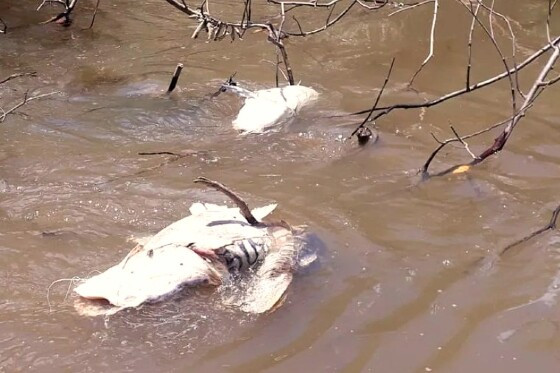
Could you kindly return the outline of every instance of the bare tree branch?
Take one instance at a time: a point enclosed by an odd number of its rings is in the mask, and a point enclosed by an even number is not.
[[[469,147],[469,145],[465,142],[463,138],[461,138],[453,126],[449,126],[459,142],[461,142],[466,150],[473,159],[477,159],[478,157],[472,153],[472,152]]]
[[[0,80],[0,85],[9,81],[16,78],[26,76],[30,76],[35,77],[37,76],[37,72],[33,71],[34,72],[16,73],[11,75],[7,77],[2,80]]]
[[[469,32],[468,45],[468,60],[466,76],[466,88],[469,89],[470,85],[470,74],[472,58],[472,37],[474,29],[475,22],[475,18],[477,17],[479,9],[480,9],[480,4],[477,4],[475,11],[474,9],[473,17],[470,28]],[[472,2],[471,4],[471,9],[472,7]]]
[[[87,29],[85,30],[92,29],[95,21],[99,6],[100,2],[100,0],[97,0],[95,8],[93,13],[91,22]]]
[[[352,133],[349,137],[349,138],[355,135],[362,127],[363,129],[365,125],[369,120],[369,119],[375,110],[377,105],[378,104],[382,94],[390,78],[394,64],[395,60],[395,58],[393,58],[391,62],[390,66],[383,84],[370,111],[368,115],[362,122]]]
[[[514,247],[527,241],[537,236],[550,230],[553,230],[557,228],[557,220],[560,213],[560,205],[558,205],[552,214],[549,223],[545,227],[541,228],[518,240],[508,245],[501,250],[497,255],[500,256],[504,255],[508,251]]]
[[[505,68],[510,85],[511,92],[512,98],[512,112],[514,116],[517,111],[516,92],[514,80],[508,64],[504,55],[502,52],[500,47],[490,31],[486,27],[479,19],[472,9],[460,0],[456,0],[466,8],[473,17],[473,18],[479,25],[488,36],[501,58],[503,64]]]
[[[373,121],[387,114],[396,109],[408,109],[427,108],[433,106],[464,94],[488,86],[509,76],[507,71],[485,80],[474,84],[467,88],[465,88],[448,93],[435,99],[420,103],[411,103],[399,104],[383,107],[375,108],[379,113],[372,117],[369,121]],[[509,74],[515,73],[523,69],[549,50],[560,41],[560,36],[554,39],[552,44],[547,44],[526,59],[515,68],[509,69]],[[369,113],[371,109],[367,109],[352,113],[349,115],[360,115]]]
[[[424,67],[430,60],[434,54],[434,49],[435,29],[437,21],[438,10],[439,4],[439,0],[434,0],[434,8],[433,13],[432,24],[430,34],[430,39],[429,52],[428,54],[418,69],[414,74],[407,85],[411,86],[417,75],[421,72]]]
[[[218,182],[210,180],[204,177],[199,177],[194,180],[195,183],[200,183],[206,185],[215,189],[223,193],[235,203],[239,209],[242,215],[247,221],[250,225],[255,226],[260,225],[260,223],[253,215],[246,202],[241,199],[237,194],[228,188],[224,185]]]
[[[541,70],[534,82],[530,90],[527,94],[524,102],[520,109],[515,114],[502,124],[507,124],[503,130],[494,140],[493,144],[483,151],[469,163],[465,164],[461,164],[453,166],[433,175],[428,172],[428,168],[437,153],[446,145],[452,141],[440,143],[436,149],[430,156],[424,165],[421,171],[424,179],[435,176],[443,176],[452,173],[456,173],[463,172],[480,163],[492,155],[502,150],[519,122],[533,105],[536,99],[547,87],[560,81],[560,77],[556,77],[550,80],[546,80],[548,74],[553,70],[554,66],[560,55],[560,40],[550,46],[554,49],[547,62]]]
[[[76,5],[79,0],[43,0],[37,9],[37,11],[41,9],[45,4],[50,3],[59,4],[63,6],[65,10],[57,15],[52,17],[40,24],[47,24],[53,22],[59,23],[65,26],[69,26],[72,21],[70,16]]]
[[[41,94],[29,97],[27,91],[24,95],[24,96],[23,100],[10,109],[6,111],[2,109],[0,109],[3,112],[0,116],[0,123],[4,122],[6,118],[9,114],[12,114],[18,109],[29,102],[35,100],[49,96],[59,93],[61,92],[57,91],[54,91],[56,92],[51,92],[43,94]]]

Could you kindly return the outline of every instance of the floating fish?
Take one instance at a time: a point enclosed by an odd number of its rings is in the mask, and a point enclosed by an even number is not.
[[[221,184],[199,177],[195,182],[203,183],[223,192],[236,202],[238,208],[195,202],[190,209],[190,215],[168,226],[152,237],[139,244],[118,264],[101,273],[82,282],[74,290],[82,299],[75,303],[78,312],[85,315],[113,314],[123,309],[137,307],[143,304],[162,301],[185,288],[203,285],[219,286],[232,274],[254,269],[254,276],[245,294],[235,303],[243,312],[262,313],[273,309],[282,299],[293,278],[301,246],[296,229],[281,221],[265,223],[261,221],[277,207],[273,204],[250,211],[245,203],[231,191]]]
[[[304,106],[309,104],[317,98],[318,94],[314,89],[299,85],[293,85],[269,89],[259,90],[254,92],[232,85],[223,87],[245,97],[245,103],[232,123],[234,128],[245,133],[260,133],[273,126],[294,116]]]

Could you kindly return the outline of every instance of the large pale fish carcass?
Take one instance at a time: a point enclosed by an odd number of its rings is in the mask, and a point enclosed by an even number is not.
[[[245,133],[260,133],[296,115],[301,108],[316,100],[318,93],[312,88],[299,85],[291,85],[289,86],[259,90],[254,92],[235,86],[227,86],[225,88],[245,97],[245,101],[237,116],[232,123],[234,128]]]
[[[272,223],[261,222],[277,205],[270,205],[250,211],[245,203],[222,184],[198,177],[198,181],[222,191],[235,201],[239,208],[200,203],[194,203],[190,209],[190,215],[168,226],[142,244],[138,244],[121,262],[105,271],[82,282],[74,290],[81,298],[74,304],[79,313],[86,315],[113,314],[121,310],[164,300],[186,287],[203,285],[218,286],[233,273],[245,271],[250,268],[255,268],[252,284],[236,304],[243,312],[262,313],[272,309],[281,301],[293,277],[300,246],[296,231],[284,222]],[[105,304],[101,307],[100,300]]]

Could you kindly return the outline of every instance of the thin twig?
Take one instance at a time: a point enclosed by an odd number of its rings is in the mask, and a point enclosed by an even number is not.
[[[541,228],[518,240],[508,245],[501,250],[497,255],[500,256],[504,255],[508,251],[512,248],[550,230],[556,229],[557,220],[560,213],[560,206],[559,204],[553,212],[549,222],[545,227]]]
[[[477,15],[480,8],[480,4],[477,4],[471,24],[469,33],[468,44],[468,60],[466,76],[466,88],[469,89],[470,85],[470,73],[471,69],[472,53],[472,37],[474,29],[475,22],[475,18]],[[471,6],[472,8],[472,4],[471,2]]]
[[[92,29],[95,21],[99,6],[100,2],[100,0],[97,0],[95,8],[93,13],[91,22],[87,29],[86,30]]]
[[[393,58],[383,84],[380,91],[379,91],[373,106],[372,107],[368,115],[362,122],[352,133],[349,137],[350,138],[356,134],[360,129],[361,128],[363,128],[373,114],[375,110],[383,92],[390,78],[394,64],[395,60],[394,56]]]
[[[330,19],[330,14],[324,26],[310,31],[289,32],[286,32],[287,35],[292,36],[307,36],[321,32],[327,29],[342,19],[353,7],[353,6],[357,4],[357,0],[353,0],[338,16],[331,20]]]
[[[128,179],[141,176],[152,171],[155,171],[178,161],[186,157],[194,156],[200,153],[199,151],[189,150],[179,152],[165,151],[143,152],[139,152],[138,155],[145,156],[164,155],[169,156],[162,162],[156,165],[141,169],[130,174],[120,175],[107,179],[107,180],[91,184],[95,187],[99,187],[125,179]]]
[[[494,10],[495,0],[492,0],[489,11],[489,23],[490,33],[492,38],[494,37],[493,22],[494,24],[493,20]],[[478,6],[483,5],[481,1],[482,0],[477,0],[478,2]]]
[[[429,53],[411,79],[408,84],[408,86],[411,86],[416,77],[430,60],[434,54],[434,49],[435,29],[437,21],[438,10],[439,4],[439,0],[434,0],[434,6],[432,22],[430,34],[430,40]]]
[[[512,61],[514,66],[514,70],[517,71],[516,51],[517,47],[516,39],[515,34],[512,27],[510,19],[504,15],[496,11],[493,6],[494,2],[492,4],[490,8],[481,1],[483,0],[477,0],[479,5],[490,13],[489,17],[491,21],[490,26],[490,32],[493,38],[493,29],[492,27],[494,23],[493,19],[493,15],[494,15],[501,19],[506,23],[512,43]],[[517,73],[514,73],[514,78],[517,92],[519,93],[521,97],[525,98],[525,96],[522,91],[521,91]]]
[[[444,147],[450,143],[460,141],[456,137],[447,139],[443,141],[438,140],[433,133],[431,134],[434,139],[439,145],[430,155],[425,163],[419,172],[424,176],[425,179],[429,177],[428,169],[431,163],[435,157]],[[464,140],[478,136],[485,133],[489,132],[494,129],[504,125],[510,121],[510,118],[506,119],[506,120],[496,123],[491,126],[464,136],[460,137],[460,139]]]
[[[388,114],[392,111],[398,109],[407,109],[428,108],[472,91],[485,87],[503,79],[509,76],[508,72],[504,72],[483,81],[476,83],[469,87],[469,89],[464,88],[451,92],[432,100],[420,103],[413,103],[399,104],[383,107],[375,108],[379,113],[369,120],[375,120],[383,116]],[[552,45],[548,43],[526,59],[515,68],[510,69],[509,73],[516,73],[529,65],[538,58],[551,49],[555,47],[552,46],[560,42],[560,36],[553,40]],[[350,115],[360,115],[368,113],[372,110],[369,107],[368,109],[362,110],[349,114]]]
[[[11,114],[16,110],[24,105],[29,102],[35,100],[49,96],[59,93],[61,93],[59,91],[55,91],[49,93],[41,94],[29,97],[28,96],[28,92],[25,93],[24,96],[23,100],[10,109],[6,111],[3,111],[2,115],[0,115],[0,123],[4,122],[5,118],[6,120],[7,115]]]
[[[502,150],[519,122],[526,114],[526,113],[533,105],[538,96],[549,86],[560,81],[560,76],[546,81],[546,77],[553,68],[560,55],[560,40],[557,43],[552,45],[553,51],[547,62],[540,72],[527,95],[523,104],[519,110],[511,117],[506,121],[507,125],[499,135],[494,140],[493,144],[479,154],[477,157],[467,164],[461,164],[450,167],[436,174],[430,175],[427,170],[431,162],[435,156],[446,144],[440,144],[436,150],[430,156],[428,160],[423,167],[421,171],[424,179],[434,176],[443,176],[451,173],[462,172],[480,163],[492,155]]]
[[[474,14],[473,10],[460,0],[456,0],[461,4],[467,9],[474,19],[488,36],[500,56],[509,80],[512,98],[512,116],[517,112],[516,91],[514,81],[512,77],[512,73],[510,73],[510,69],[505,57],[500,48],[496,40],[489,31],[486,27],[479,19],[476,14]]]
[[[478,157],[472,153],[472,152],[469,147],[469,145],[465,142],[463,138],[461,138],[453,126],[450,126],[450,127],[452,131],[455,135],[458,141],[464,146],[466,150],[473,159],[477,159]]]
[[[0,80],[0,85],[9,81],[10,80],[20,77],[27,76],[35,77],[37,76],[37,72],[32,71],[34,72],[16,73],[11,75],[7,77],[2,80]]]

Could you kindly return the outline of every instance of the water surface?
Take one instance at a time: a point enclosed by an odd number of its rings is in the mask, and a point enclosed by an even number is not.
[[[253,89],[273,86],[275,53],[262,34],[249,34],[242,42],[190,40],[195,24],[161,0],[103,2],[93,31],[80,30],[88,25],[92,4],[85,2],[76,10],[76,23],[70,28],[37,25],[51,13],[27,11],[35,5],[12,0],[0,3],[0,15],[10,26],[10,33],[0,37],[0,78],[20,71],[38,71],[38,77],[14,80],[0,91],[1,103],[17,101],[28,88],[33,92],[61,91],[58,95],[28,104],[1,124],[0,151],[0,299],[0,368],[7,371],[262,371],[374,371],[389,372],[558,371],[560,341],[556,282],[560,272],[560,239],[556,230],[522,245],[490,267],[481,268],[476,262],[546,223],[558,202],[560,159],[557,104],[560,94],[556,86],[547,91],[517,128],[505,150],[466,174],[443,177],[419,184],[417,172],[436,145],[431,136],[450,137],[449,124],[466,134],[507,117],[511,110],[507,83],[501,83],[427,110],[397,111],[375,123],[380,138],[376,144],[359,149],[354,141],[343,141],[359,119],[332,116],[370,107],[393,56],[397,57],[394,72],[381,103],[419,102],[464,86],[467,35],[470,22],[466,12],[450,3],[441,4],[435,58],[417,78],[414,92],[405,86],[427,53],[431,6],[386,18],[388,10],[369,15],[357,10],[327,32],[303,39],[291,38],[286,42],[297,80],[320,91],[320,100],[287,126],[263,135],[239,136],[230,124],[242,102],[230,95],[208,98],[230,74],[236,72],[239,83]],[[319,249],[320,265],[296,277],[283,307],[270,315],[250,316],[221,306],[212,293],[197,290],[166,303],[132,310],[105,319],[78,317],[72,306],[72,296],[65,300],[67,284],[56,284],[47,303],[47,286],[59,278],[86,277],[119,261],[133,246],[126,238],[151,234],[186,214],[192,201],[223,202],[224,196],[191,183],[200,174],[235,188],[253,207],[274,201],[280,205],[276,215],[294,224],[307,224]],[[496,6],[516,20],[520,60],[544,44],[543,13],[540,3],[500,1]],[[480,32],[475,34],[473,79],[484,79],[502,70],[499,57]],[[470,159],[460,147],[449,147],[432,167],[442,169]],[[179,91],[170,98],[160,96],[177,62],[185,63]],[[138,156],[140,151],[195,151],[188,157]],[[473,150],[480,151],[493,140],[492,134],[470,142]],[[527,85],[536,71],[530,68],[520,81]],[[308,11],[299,21],[311,22],[315,17]],[[548,293],[548,302],[529,303]],[[238,14],[232,6],[224,7],[224,14]]]

